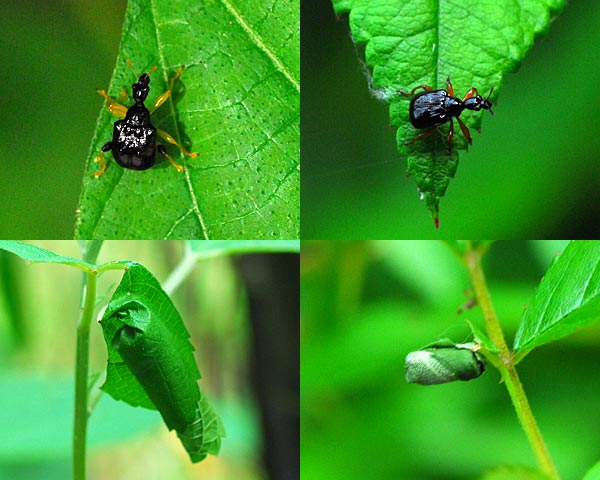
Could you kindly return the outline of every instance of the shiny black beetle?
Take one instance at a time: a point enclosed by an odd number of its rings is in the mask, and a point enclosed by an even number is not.
[[[409,92],[399,91],[402,96],[412,96],[409,109],[409,118],[412,125],[418,129],[427,129],[411,140],[405,142],[405,146],[418,140],[423,139],[433,134],[437,126],[450,121],[450,128],[447,135],[448,151],[451,152],[454,132],[453,117],[457,120],[464,135],[469,143],[472,144],[472,138],[468,127],[460,120],[459,116],[465,109],[477,111],[484,109],[489,111],[493,116],[492,105],[489,99],[493,91],[493,86],[487,98],[481,98],[476,88],[471,88],[465,95],[462,100],[454,96],[454,92],[449,76],[446,81],[446,89],[433,90],[430,86],[423,85],[417,86]],[[425,89],[422,93],[414,94],[418,89]]]
[[[150,90],[150,74],[156,70],[155,66],[147,73],[140,74],[137,82],[132,85],[132,92],[135,104],[128,108],[117,102],[126,98],[126,93],[124,88],[120,98],[115,100],[102,89],[97,92],[106,99],[107,107],[112,114],[123,119],[114,122],[113,139],[102,146],[100,154],[93,160],[100,163],[102,169],[92,175],[98,179],[106,170],[106,165],[103,154],[111,150],[117,163],[124,168],[135,170],[145,170],[151,168],[155,162],[155,150],[167,157],[171,164],[179,171],[183,171],[183,167],[175,162],[172,157],[168,154],[164,145],[156,143],[157,135],[167,142],[177,146],[186,155],[193,158],[197,157],[197,153],[189,152],[168,133],[155,127],[151,122],[150,115],[170,97],[174,82],[183,73],[183,65],[170,81],[169,89],[157,98],[152,108],[148,110],[144,103]],[[127,59],[127,63],[137,76],[131,62]]]

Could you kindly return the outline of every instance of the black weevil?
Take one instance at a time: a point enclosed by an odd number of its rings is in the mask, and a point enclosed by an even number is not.
[[[417,86],[409,92],[399,91],[402,96],[412,96],[409,109],[409,118],[412,125],[418,129],[427,129],[411,140],[404,143],[406,145],[430,136],[435,131],[436,127],[449,121],[451,125],[447,135],[448,151],[451,151],[454,133],[453,118],[457,120],[464,135],[469,143],[473,144],[469,129],[461,120],[459,116],[465,109],[477,111],[484,109],[489,111],[493,116],[492,105],[489,99],[493,91],[493,86],[487,98],[481,98],[476,88],[471,88],[465,95],[462,100],[454,96],[454,92],[449,76],[446,81],[446,89],[434,90],[426,85]],[[425,91],[415,95],[415,91],[421,88]]]
[[[153,67],[149,72],[139,75],[138,81],[132,85],[132,92],[135,103],[129,109],[118,102],[127,98],[124,88],[120,99],[113,99],[103,89],[97,92],[106,99],[107,107],[112,114],[122,119],[115,122],[112,141],[105,143],[95,161],[100,163],[102,169],[92,175],[98,179],[106,170],[106,164],[103,156],[104,152],[111,150],[117,163],[125,168],[136,170],[145,170],[150,168],[155,164],[155,150],[167,157],[171,164],[179,171],[183,171],[183,167],[175,162],[167,152],[165,146],[156,142],[157,135],[167,142],[177,146],[186,155],[193,158],[197,157],[197,153],[189,152],[168,133],[155,127],[151,122],[150,115],[170,97],[175,80],[182,74],[184,66],[181,66],[173,78],[171,78],[168,90],[159,96],[150,111],[144,104],[150,89],[150,74],[154,72],[157,67]],[[136,73],[131,62],[127,60],[129,67]]]

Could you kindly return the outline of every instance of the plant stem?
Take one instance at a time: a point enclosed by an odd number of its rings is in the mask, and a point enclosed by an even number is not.
[[[73,480],[84,480],[86,473],[85,469],[86,459],[86,435],[88,416],[88,387],[87,383],[89,358],[89,331],[95,305],[96,287],[96,272],[87,272],[84,293],[83,308],[77,330],[76,365],[75,380],[75,411],[73,441]]]
[[[488,334],[495,345],[500,351],[498,357],[500,361],[498,368],[507,388],[518,417],[541,469],[550,479],[556,480],[560,478],[534,417],[516,370],[514,362],[514,356],[508,348],[499,322],[492,303],[481,264],[482,252],[476,249],[472,249],[466,252],[464,259],[470,274],[473,287],[477,300],[485,320]]]
[[[183,282],[189,275],[196,265],[197,261],[197,256],[187,248],[186,249],[184,255],[179,263],[162,285],[163,289],[170,297],[174,292]]]
[[[96,295],[96,283],[98,271],[85,271],[82,293],[82,299],[81,314],[77,329],[76,356],[75,385],[75,406],[73,436],[73,480],[85,480],[86,474],[86,439],[87,423],[89,415],[88,404],[88,385],[89,351],[89,330],[94,311]],[[103,241],[94,240],[80,244],[84,260],[89,263],[95,263]]]

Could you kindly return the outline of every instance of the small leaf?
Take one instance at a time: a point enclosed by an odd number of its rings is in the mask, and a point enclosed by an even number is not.
[[[469,325],[474,336],[475,342],[478,345],[483,349],[493,354],[499,353],[500,351],[495,345],[489,337],[473,323],[467,320],[468,325]]]
[[[208,453],[217,454],[224,431],[221,421],[199,389],[197,382],[200,376],[193,354],[193,347],[189,341],[189,334],[172,302],[149,271],[139,264],[130,263],[106,310],[101,322],[108,349],[108,362],[107,379],[102,389],[118,400],[122,400],[135,406],[157,409],[170,430],[174,428],[193,462],[200,462]]]
[[[564,0],[517,0],[509,3],[488,1],[470,2],[432,2],[424,0],[399,1],[389,0],[332,0],[337,15],[348,13],[352,37],[356,43],[366,45],[365,53],[367,65],[372,67],[372,88],[375,96],[390,103],[391,126],[398,127],[396,138],[399,152],[407,158],[409,175],[414,176],[419,192],[438,226],[439,203],[458,167],[458,150],[466,148],[466,143],[455,123],[454,147],[452,153],[448,153],[446,138],[449,126],[445,125],[429,138],[407,145],[403,144],[419,133],[408,121],[409,98],[398,95],[399,90],[408,91],[420,85],[427,85],[435,89],[445,89],[447,76],[451,78],[457,96],[461,98],[472,87],[476,87],[481,95],[485,97],[493,86],[492,100],[497,100],[504,74],[515,70],[533,44],[534,38],[548,30],[552,18],[564,5]],[[460,117],[468,127],[479,131],[484,112],[466,111]]]
[[[243,238],[276,240],[299,238],[299,1],[275,0],[267,4],[243,2],[197,2],[181,0],[129,0],[127,8],[119,52],[108,94],[118,98],[124,87],[129,97],[122,105],[131,106],[131,85],[137,79],[125,62],[130,59],[138,73],[159,67],[152,75],[147,105],[152,105],[157,97],[168,89],[168,81],[182,64],[186,68],[174,85],[173,94],[152,116],[153,125],[169,133],[189,150],[200,154],[197,158],[184,157],[176,147],[167,144],[168,153],[186,169],[179,173],[159,154],[153,168],[143,171],[123,169],[115,163],[111,151],[106,154],[107,170],[99,179],[90,176],[100,168],[94,161],[102,146],[111,139],[115,117],[109,113],[101,97],[97,96],[100,114],[88,155],[76,225],[75,238],[182,239],[222,239]]]
[[[514,342],[515,351],[525,351],[563,337],[600,319],[600,241],[572,241],[561,255],[557,257],[538,286],[535,296],[525,311]]]
[[[7,240],[0,240],[0,249],[13,253],[17,255],[27,262],[54,263],[64,264],[74,266],[83,270],[92,270],[96,267],[84,261],[61,255],[55,253],[37,246],[22,242]]]

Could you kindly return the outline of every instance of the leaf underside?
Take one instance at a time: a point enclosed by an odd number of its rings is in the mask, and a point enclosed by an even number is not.
[[[189,340],[189,334],[172,302],[151,273],[139,264],[127,263],[128,267],[104,314],[101,323],[108,350],[107,380],[101,388],[118,400],[122,400],[132,405],[158,410],[168,428],[175,430],[193,462],[199,462],[209,454],[218,454],[224,429],[220,419],[199,389],[197,382],[200,376],[193,354],[193,347]]]
[[[117,98],[125,87],[128,96],[124,106],[132,106],[131,85],[138,79],[125,63],[128,58],[139,73],[158,67],[151,75],[150,92],[145,105],[152,106],[156,98],[167,89],[168,81],[182,64],[186,68],[175,84],[172,97],[152,115],[153,125],[168,132],[188,149],[199,154],[197,158],[184,157],[176,146],[166,144],[168,153],[185,168],[183,174],[174,169],[167,159],[158,154],[156,163],[150,170],[136,171],[122,168],[114,162],[111,151],[104,155],[109,168],[99,179],[90,176],[101,168],[93,161],[104,144],[112,139],[113,123],[117,118],[111,115],[100,96],[101,112],[88,156],[76,224],[75,238],[184,239],[299,239],[299,1],[272,0],[255,5],[245,1],[193,2],[181,0],[129,0],[117,62],[107,94]]]
[[[552,17],[564,6],[564,0],[516,0],[509,2],[490,0],[467,2],[459,0],[331,0],[337,15],[349,13],[349,22],[355,44],[366,45],[365,55],[367,65],[372,68],[372,87],[374,95],[390,104],[391,125],[397,127],[397,143],[399,152],[407,158],[407,172],[414,177],[421,196],[438,226],[439,203],[458,167],[458,151],[468,146],[455,121],[453,153],[448,152],[446,137],[450,124],[438,127],[436,133],[430,137],[408,145],[403,145],[420,133],[407,121],[410,98],[398,95],[399,90],[408,92],[418,85],[427,85],[435,89],[446,89],[446,78],[450,77],[457,97],[462,98],[471,87],[476,87],[483,97],[494,87],[492,102],[497,98],[504,72],[515,71],[525,54],[531,47],[536,36],[547,31]],[[460,117],[468,127],[479,130],[484,112],[465,111]]]
[[[95,266],[84,261],[61,255],[55,253],[37,246],[22,242],[9,240],[0,240],[0,250],[4,250],[15,254],[27,262],[52,263],[64,264],[74,266],[86,270],[93,270]]]
[[[573,241],[567,247],[554,261],[541,281],[531,303],[525,311],[514,341],[514,351],[523,352],[557,339],[561,338],[600,319],[600,241]]]

